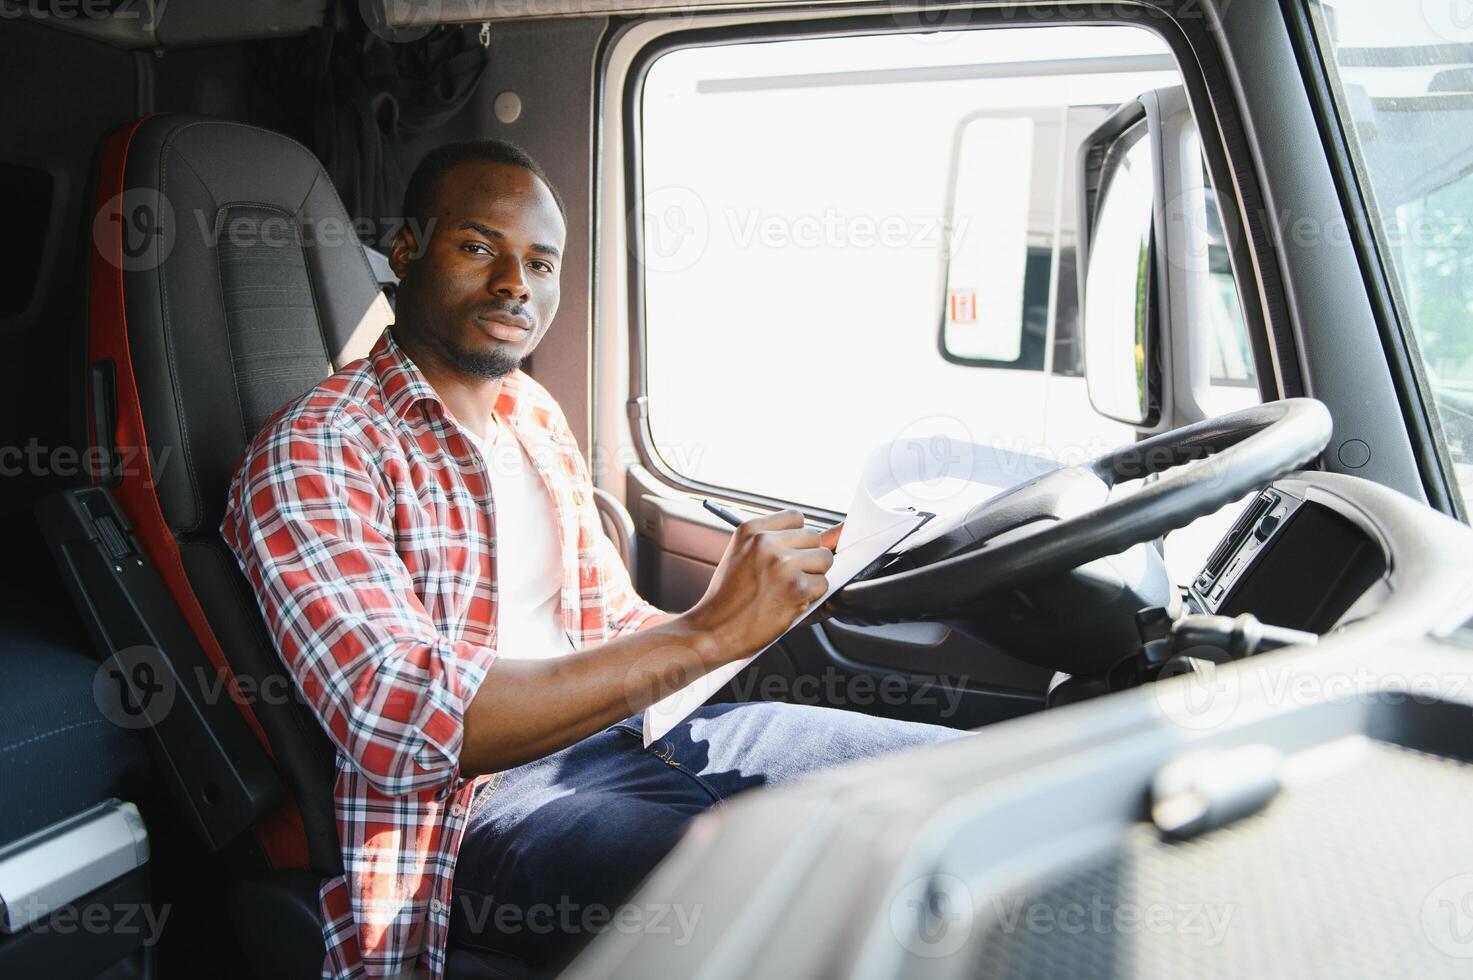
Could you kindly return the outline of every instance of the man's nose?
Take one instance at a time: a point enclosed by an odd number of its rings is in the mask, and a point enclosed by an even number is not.
[[[519,304],[530,300],[530,291],[521,261],[506,256],[502,261],[496,263],[488,283],[488,291],[495,295],[510,299]]]

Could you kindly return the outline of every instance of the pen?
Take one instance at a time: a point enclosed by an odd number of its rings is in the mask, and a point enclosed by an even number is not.
[[[707,510],[727,523],[735,527],[744,523],[744,518],[725,508],[709,499],[703,499],[703,505]]]

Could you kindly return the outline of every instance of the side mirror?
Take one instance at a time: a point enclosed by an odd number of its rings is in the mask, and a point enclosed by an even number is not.
[[[1098,413],[1129,425],[1155,427],[1161,415],[1158,246],[1157,228],[1162,207],[1160,152],[1148,109],[1148,97],[1124,105],[1082,143],[1080,154],[1080,281],[1084,371],[1091,403]]]
[[[944,248],[945,286],[938,348],[946,360],[961,365],[1041,371],[1045,362],[1057,175],[1060,158],[1061,119],[1058,110],[1016,110],[979,112],[960,120],[954,140]]]

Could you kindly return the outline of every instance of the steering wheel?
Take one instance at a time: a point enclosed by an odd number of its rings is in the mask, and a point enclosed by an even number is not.
[[[1189,425],[1119,448],[1084,465],[1057,469],[981,503],[932,540],[905,553],[898,562],[868,571],[832,596],[833,611],[873,622],[947,618],[999,593],[1020,588],[1162,536],[1220,508],[1302,466],[1325,448],[1332,432],[1331,416],[1323,403],[1308,397],[1267,403]],[[1116,484],[1153,474],[1160,476],[1130,495],[1106,501],[1105,497]]]

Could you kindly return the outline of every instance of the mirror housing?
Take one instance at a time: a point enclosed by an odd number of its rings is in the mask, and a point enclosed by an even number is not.
[[[1078,251],[1079,327],[1084,339],[1084,371],[1092,405],[1100,414],[1134,426],[1144,433],[1164,431],[1224,412],[1220,385],[1255,389],[1262,366],[1255,351],[1234,369],[1236,376],[1217,377],[1213,368],[1214,346],[1222,340],[1210,316],[1219,287],[1212,284],[1214,255],[1230,261],[1231,251],[1224,239],[1232,237],[1205,172],[1200,138],[1183,87],[1176,86],[1149,91],[1119,108],[1081,143],[1078,161]],[[1098,251],[1102,187],[1108,179],[1111,150],[1137,133],[1149,154],[1152,188],[1148,249],[1141,300],[1141,350],[1137,362],[1120,356],[1131,343],[1116,336],[1114,343],[1100,343],[1111,322],[1090,324],[1089,270]],[[1123,387],[1124,364],[1132,369],[1136,396],[1123,411],[1118,396]],[[1113,405],[1107,392],[1113,387],[1117,397]],[[1229,300],[1242,302],[1235,288]]]
[[[1160,328],[1168,281],[1163,252],[1166,187],[1157,93],[1149,92],[1123,105],[1081,143],[1079,154],[1079,231],[1077,268],[1080,298],[1080,327],[1084,342],[1084,371],[1092,406],[1103,416],[1146,430],[1157,428],[1168,417],[1161,365],[1169,362],[1168,333]]]

